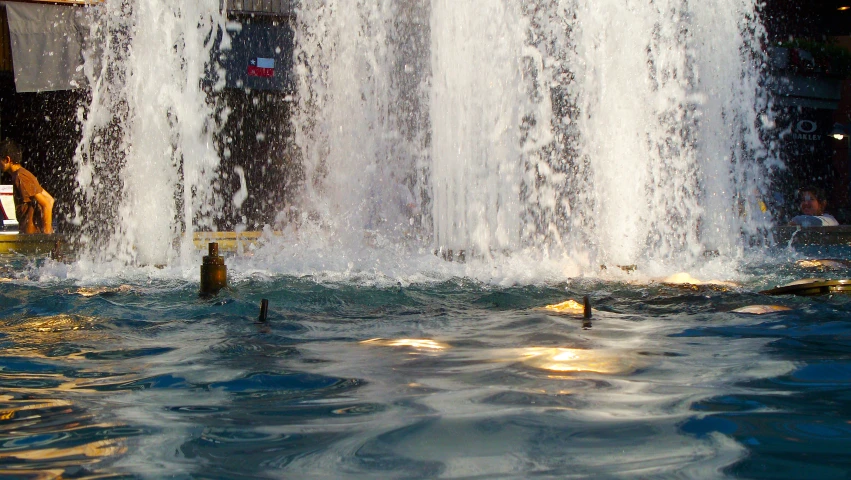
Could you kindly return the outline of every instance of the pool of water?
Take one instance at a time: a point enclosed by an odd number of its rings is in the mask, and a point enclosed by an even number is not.
[[[230,258],[231,288],[214,298],[199,298],[195,266],[179,272],[155,269],[85,276],[45,259],[1,258],[0,320],[0,478],[260,478],[650,478],[846,478],[851,472],[851,297],[841,294],[807,297],[761,295],[758,291],[805,277],[848,278],[851,272],[841,266],[810,268],[795,262],[804,258],[849,256],[847,251],[779,251],[730,273],[734,284],[676,285],[630,272],[616,277],[541,278],[522,282],[507,275],[464,274],[473,266],[451,264],[429,273],[377,276],[338,267],[339,275],[310,275],[286,268],[263,269],[264,261]],[[542,310],[544,306],[588,295],[594,309],[591,318]],[[789,308],[761,315],[732,312],[742,306],[771,304]],[[269,299],[268,322],[258,323],[260,299]]]

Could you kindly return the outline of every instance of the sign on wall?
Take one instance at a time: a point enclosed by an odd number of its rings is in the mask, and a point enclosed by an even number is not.
[[[293,61],[293,33],[288,24],[268,20],[262,21],[247,19],[240,24],[235,24],[227,30],[231,38],[231,50],[219,52],[219,61],[226,71],[226,88],[231,88],[287,92],[293,89],[292,67]]]

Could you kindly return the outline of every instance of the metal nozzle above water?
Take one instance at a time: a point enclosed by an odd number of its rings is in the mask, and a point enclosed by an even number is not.
[[[261,305],[260,312],[258,320],[260,323],[264,323],[267,321],[268,309],[268,299],[262,299],[261,301]]]
[[[218,253],[218,243],[210,242],[208,248],[208,255],[203,257],[203,261],[200,270],[200,294],[203,296],[212,296],[217,295],[220,290],[227,287],[227,269],[223,258]]]

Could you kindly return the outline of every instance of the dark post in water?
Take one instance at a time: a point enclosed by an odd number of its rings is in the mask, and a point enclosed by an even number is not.
[[[203,296],[210,296],[217,295],[220,290],[227,287],[227,271],[223,257],[219,256],[218,251],[218,244],[212,241],[209,245],[209,255],[203,257],[203,262],[200,268],[200,294]]]
[[[268,299],[262,299],[261,302],[261,306],[260,310],[259,319],[258,319],[260,323],[264,323],[267,321],[268,307]]]

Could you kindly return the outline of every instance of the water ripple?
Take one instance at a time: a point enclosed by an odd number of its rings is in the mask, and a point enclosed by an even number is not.
[[[127,349],[111,351],[102,351],[88,352],[84,354],[84,358],[91,360],[99,360],[110,361],[137,358],[164,354],[175,350],[174,348],[160,347],[152,347],[154,348],[131,349]]]

